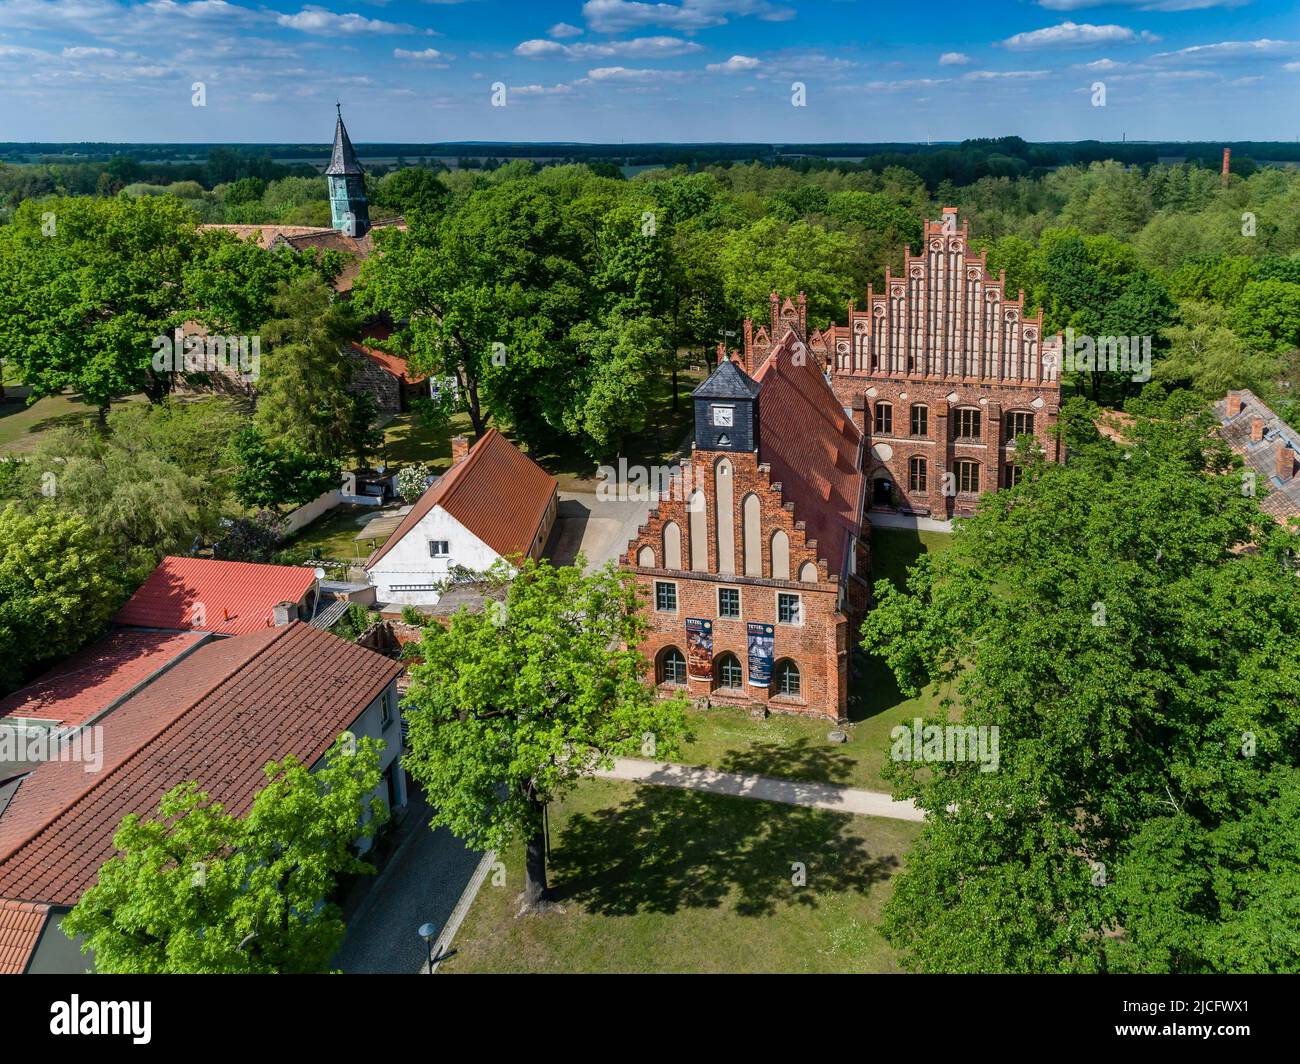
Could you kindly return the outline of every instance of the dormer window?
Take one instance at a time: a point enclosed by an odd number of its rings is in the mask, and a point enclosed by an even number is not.
[[[720,433],[717,438],[717,445],[720,447],[727,447],[731,446],[731,441],[729,435],[726,433]]]
[[[711,410],[712,422],[715,427],[732,428],[734,425],[734,407],[730,406],[712,405]]]

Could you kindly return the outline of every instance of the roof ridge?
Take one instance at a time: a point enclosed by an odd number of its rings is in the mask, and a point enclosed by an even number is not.
[[[231,673],[227,673],[207,687],[202,694],[192,699],[186,707],[136,744],[135,749],[109,770],[98,775],[77,796],[74,800],[63,805],[54,816],[42,822],[32,831],[25,836],[6,854],[0,857],[0,871],[15,858],[42,833],[84,803],[91,794],[139,757],[145,749],[191,713],[201,703],[211,696],[216,690],[259,658],[297,625],[316,631],[301,622],[291,622],[276,633]],[[235,639],[261,637],[261,631],[230,638]],[[204,646],[219,646],[226,641],[210,640]]]

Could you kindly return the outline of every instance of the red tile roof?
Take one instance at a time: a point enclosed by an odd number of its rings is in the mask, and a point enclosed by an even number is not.
[[[139,685],[210,637],[201,633],[176,633],[135,629],[118,629],[95,641],[23,688],[0,701],[0,717],[18,717],[52,721],[71,727],[85,723],[108,708]]]
[[[559,483],[493,427],[479,439],[468,455],[427,489],[389,539],[369,557],[364,567],[369,570],[437,505],[441,507],[500,556],[527,555]]]
[[[48,906],[0,899],[0,975],[24,974],[44,928],[48,915]]]
[[[179,783],[194,779],[230,812],[242,816],[265,783],[264,764],[291,754],[311,766],[401,672],[401,664],[299,621],[253,634],[206,642],[115,709],[103,728],[102,765],[95,773],[72,761],[46,762],[22,781],[0,818],[0,897],[73,906],[113,851],[112,836],[125,813],[153,814],[162,795]]]
[[[394,354],[358,343],[352,343],[352,349],[371,361],[390,374],[408,384],[416,384],[427,379],[427,375],[416,373],[410,369],[406,359]]]
[[[861,462],[862,435],[835,396],[815,360],[806,356],[797,360],[792,356],[799,337],[790,329],[776,345],[754,375],[761,386],[759,394],[759,431],[760,461],[770,464],[772,481],[781,483],[785,498],[795,503],[794,517],[804,522],[808,538],[817,540],[818,554],[826,559],[830,576],[842,573],[847,542],[860,531],[864,484]]]
[[[211,631],[228,635],[250,633],[273,625],[273,607],[282,601],[300,602],[315,583],[314,571],[309,568],[167,556],[115,616],[117,624],[148,628]]]

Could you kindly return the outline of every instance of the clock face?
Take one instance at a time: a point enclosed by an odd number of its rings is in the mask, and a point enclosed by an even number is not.
[[[733,407],[713,406],[712,413],[713,424],[718,427],[733,427]]]

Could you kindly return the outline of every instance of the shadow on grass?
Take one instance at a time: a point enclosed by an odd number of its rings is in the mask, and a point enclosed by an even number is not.
[[[554,900],[582,905],[587,911],[604,916],[628,916],[640,913],[672,914],[686,908],[718,908],[728,903],[741,916],[768,916],[784,905],[816,906],[818,895],[849,891],[865,893],[874,883],[888,879],[899,860],[892,854],[873,855],[847,830],[853,817],[835,812],[662,787],[641,786],[634,797],[613,808],[577,814],[568,821],[551,856]],[[792,865],[799,861],[807,867],[807,886],[792,885]]]
[[[786,743],[763,740],[755,741],[745,748],[728,751],[717,764],[720,771],[743,774],[755,774],[820,783],[843,784],[852,777],[855,762],[838,748],[823,742],[818,745],[805,736]],[[828,721],[827,731],[833,726]]]

